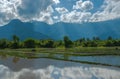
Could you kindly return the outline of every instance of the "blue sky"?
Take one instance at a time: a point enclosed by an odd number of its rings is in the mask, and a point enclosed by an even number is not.
[[[0,0],[0,25],[4,25],[8,23],[12,20],[15,19],[19,19],[24,22],[35,21],[45,22],[49,24],[53,24],[57,22],[77,23],[94,22],[104,21],[113,19],[120,18],[120,0]]]

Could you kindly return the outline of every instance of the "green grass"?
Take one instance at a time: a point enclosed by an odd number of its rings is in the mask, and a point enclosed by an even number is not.
[[[1,53],[4,52],[9,54],[16,55],[16,53],[32,53],[37,54],[40,53],[38,54],[42,53],[55,54],[65,54],[69,55],[82,56],[95,56],[99,55],[97,56],[102,55],[120,55],[120,47],[117,47],[118,48],[116,51],[116,47],[77,47],[78,48],[67,48],[69,49],[61,48],[38,48],[26,49],[28,48],[20,49],[6,49],[0,50]]]

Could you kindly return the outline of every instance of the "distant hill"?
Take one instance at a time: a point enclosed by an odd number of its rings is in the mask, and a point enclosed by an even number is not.
[[[14,20],[12,21],[8,24],[2,27],[0,27],[0,38],[5,38],[11,40],[13,35],[16,35],[22,40],[29,38],[40,39],[48,39],[49,37],[48,36],[43,34],[39,32],[34,31],[34,25],[31,23],[29,23],[25,22],[27,23],[22,22],[19,20]]]
[[[111,20],[102,22],[86,23],[81,24],[69,23],[64,23],[60,22],[53,25],[48,25],[44,23],[38,22],[34,22],[35,30],[36,31],[47,35],[52,38],[58,40],[56,39],[61,39],[65,36],[69,36],[72,40],[74,40],[85,37],[86,38],[100,37],[101,39],[105,39],[110,36],[114,38],[120,38],[120,19],[115,19],[117,20]]]
[[[88,23],[77,24],[73,23],[67,23],[59,22],[55,24],[51,25],[49,25],[45,23],[41,22],[36,22],[36,21],[29,23],[31,22],[22,22],[19,20],[13,20],[8,24],[4,26],[0,27],[0,38],[4,38],[11,39],[12,35],[16,35],[20,37],[20,39],[24,40],[24,39],[28,38],[41,39],[49,39],[47,38],[57,40],[63,39],[64,36],[69,36],[70,39],[74,40],[85,37],[85,38],[100,37],[101,39],[105,39],[109,36],[113,37],[114,38],[120,38],[120,19],[115,19],[117,20],[112,20],[100,22]]]

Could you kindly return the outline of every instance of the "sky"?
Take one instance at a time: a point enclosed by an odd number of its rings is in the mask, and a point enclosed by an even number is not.
[[[110,20],[112,19],[116,19],[120,18],[120,0],[0,0],[0,25],[4,25],[8,23],[12,20],[14,19],[18,19],[24,22],[28,22],[37,21],[44,22],[48,24],[53,24],[57,22],[75,23],[96,22]]]

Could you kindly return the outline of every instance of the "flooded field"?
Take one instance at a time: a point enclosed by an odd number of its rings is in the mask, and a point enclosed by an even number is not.
[[[0,57],[0,79],[119,79],[120,77],[120,68],[116,67],[108,66],[96,65],[86,64],[78,63],[67,61],[56,60],[44,58],[32,59],[26,59],[15,57]],[[90,57],[84,59],[84,57],[79,60],[86,60],[92,61],[92,59],[97,62],[101,61],[105,62],[101,59],[110,60],[110,61],[107,61],[109,64],[115,64],[117,63],[110,63],[108,62],[111,62],[112,58],[114,62],[119,62],[114,59],[114,57],[109,58],[110,57],[104,57],[104,55],[102,59],[102,57],[97,57],[98,58],[97,60],[94,58],[96,57]],[[79,58],[70,57],[74,60],[79,59]],[[119,58],[118,56],[117,60]],[[119,63],[117,64],[118,66],[119,64]]]

